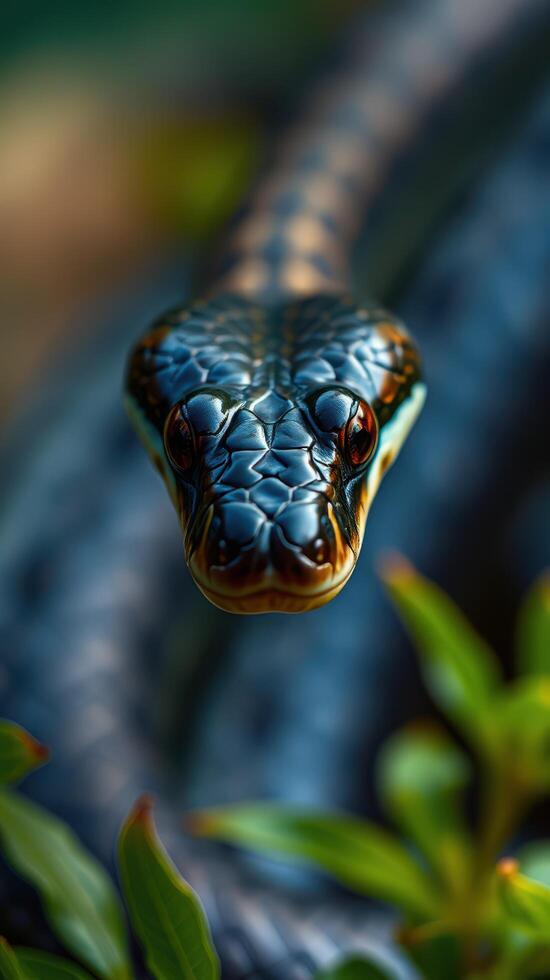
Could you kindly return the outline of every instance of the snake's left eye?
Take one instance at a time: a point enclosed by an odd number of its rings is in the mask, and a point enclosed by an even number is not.
[[[356,410],[346,425],[344,437],[344,447],[348,460],[353,467],[363,466],[371,457],[376,447],[378,436],[378,427],[376,418],[370,406],[366,402],[360,401]]]
[[[164,431],[164,442],[166,451],[170,461],[176,470],[184,472],[191,467],[194,456],[194,440],[190,425],[184,415],[180,405],[175,405],[171,410],[166,420]]]

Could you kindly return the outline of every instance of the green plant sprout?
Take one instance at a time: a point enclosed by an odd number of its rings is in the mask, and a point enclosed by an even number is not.
[[[64,822],[33,803],[10,786],[47,760],[47,750],[16,724],[0,721],[0,848],[8,864],[39,892],[48,924],[75,960],[70,960],[38,950],[11,947],[5,940],[0,940],[0,976],[5,980],[129,980],[134,977],[124,912],[118,893],[104,869],[84,848]],[[198,899],[170,861],[156,835],[148,796],[139,799],[120,831],[118,846],[118,865],[128,913],[154,980],[218,980],[219,963],[211,941],[206,920]]]
[[[8,980],[133,980],[135,973],[129,950],[129,939],[122,902],[108,874],[63,822],[12,788],[15,783],[48,760],[48,750],[15,723],[0,720],[0,849],[8,864],[39,893],[49,926],[74,959],[68,959],[39,950],[12,946],[4,939],[0,939],[0,979]],[[150,798],[144,795],[135,805],[120,831],[118,843],[118,867],[128,914],[151,977],[155,980],[220,980],[220,967],[200,901],[169,859],[155,832]],[[379,980],[380,974],[366,961],[353,960],[325,974],[321,980]]]
[[[196,834],[309,861],[355,892],[389,903],[401,914],[395,937],[419,974],[427,980],[519,980],[550,978],[550,839],[521,846],[513,858],[502,855],[515,846],[522,819],[535,802],[550,795],[550,578],[544,574],[528,593],[520,612],[516,641],[517,678],[506,683],[496,656],[443,591],[417,573],[403,558],[388,561],[381,572],[390,595],[418,651],[423,679],[435,703],[470,749],[469,755],[439,723],[417,724],[395,734],[383,748],[379,760],[377,780],[381,801],[397,833],[348,815],[262,803],[221,807],[189,815],[185,825]],[[476,772],[478,815],[472,827],[466,817],[464,796]],[[392,979],[385,964],[375,975]]]

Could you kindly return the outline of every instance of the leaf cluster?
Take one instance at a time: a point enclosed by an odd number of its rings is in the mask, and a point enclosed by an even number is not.
[[[523,980],[550,975],[550,840],[529,845],[510,859],[501,856],[512,844],[526,812],[538,799],[550,795],[550,581],[546,575],[536,582],[523,603],[516,633],[517,678],[506,683],[496,656],[447,595],[399,558],[385,566],[383,575],[391,597],[417,648],[423,678],[432,698],[460,739],[435,722],[413,725],[393,735],[379,755],[378,790],[393,831],[352,816],[264,804],[245,804],[194,813],[188,822],[193,832],[278,855],[286,855],[313,863],[353,891],[390,903],[402,913],[397,937],[406,954],[426,980]],[[465,802],[475,773],[480,787],[478,813],[472,825]],[[393,975],[380,966],[382,977]]]
[[[48,750],[15,723],[0,720],[0,850],[8,864],[38,891],[49,926],[73,958],[65,958],[40,950],[12,946],[0,937],[0,979],[12,980],[133,980],[135,973],[130,954],[125,912],[118,891],[103,868],[62,821],[15,790],[12,785],[48,760]],[[117,853],[119,873],[126,908],[134,933],[142,948],[147,969],[154,980],[220,980],[220,967],[200,900],[175,867],[158,838],[153,819],[151,798],[144,796],[139,799],[120,830]],[[382,976],[369,961],[352,960],[322,976],[321,980],[378,980]]]
[[[135,975],[130,955],[125,913],[118,892],[106,872],[64,823],[10,786],[46,760],[48,751],[16,724],[0,721],[0,848],[7,863],[39,892],[46,917],[52,929],[74,959],[67,959],[37,950],[10,947],[6,940],[0,940],[0,977],[7,980],[131,980]],[[156,980],[218,980],[219,966],[199,900],[171,862],[157,837],[152,817],[150,800],[144,796],[135,806],[121,829],[118,844],[118,864],[127,910],[152,978]]]
[[[512,857],[502,857],[529,806],[550,793],[550,583],[545,576],[535,584],[522,606],[517,633],[518,678],[505,684],[496,657],[447,596],[400,559],[384,570],[389,592],[417,646],[423,677],[432,697],[461,738],[460,743],[441,726],[418,724],[395,734],[383,748],[378,767],[378,791],[394,831],[346,814],[319,812],[266,804],[247,804],[194,813],[186,823],[197,834],[311,862],[354,891],[389,903],[402,913],[397,938],[419,974],[429,980],[526,980],[550,976],[550,840],[528,844]],[[47,760],[48,751],[18,725],[0,720],[0,850],[13,869],[39,891],[46,918],[72,959],[0,943],[0,978],[14,980],[131,980],[135,975],[130,953],[125,911],[118,892],[105,871],[61,820],[28,800],[12,785]],[[139,800],[119,832],[118,867],[127,912],[153,980],[219,980],[220,968],[200,901],[172,863],[157,837],[149,798]],[[391,980],[393,974],[386,962],[364,956],[352,958],[322,973],[316,980]],[[481,791],[478,819],[473,828],[466,816],[465,797],[477,766]]]

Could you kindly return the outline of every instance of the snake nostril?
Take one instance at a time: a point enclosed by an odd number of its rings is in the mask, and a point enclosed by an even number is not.
[[[318,568],[328,565],[335,565],[336,557],[336,540],[334,530],[326,512],[326,498],[319,493],[315,499],[304,502],[292,503],[278,515],[275,525],[274,546],[275,565],[293,575],[298,574],[297,561],[301,569],[300,575],[307,577],[312,565]]]
[[[209,568],[225,568],[231,565],[231,574],[235,571],[234,565],[239,564],[239,575],[252,565],[257,565],[263,553],[261,534],[266,522],[263,514],[254,506],[246,502],[238,501],[230,501],[219,504],[212,517],[201,557],[203,565]]]
[[[331,551],[332,551],[330,542],[323,537],[318,536],[304,547],[304,551],[307,557],[316,564],[319,565],[331,562]]]
[[[327,541],[326,541],[321,538],[317,538],[312,544],[311,549],[311,556],[315,562],[319,564],[324,563],[330,560],[330,549]]]
[[[223,567],[229,564],[237,558],[241,552],[241,546],[239,542],[221,537],[218,539],[214,534],[209,537],[207,548],[207,560],[210,567],[216,566]]]

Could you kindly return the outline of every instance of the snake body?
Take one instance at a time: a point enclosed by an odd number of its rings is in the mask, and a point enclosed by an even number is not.
[[[118,413],[115,389],[121,355],[144,308],[156,308],[160,300],[143,293],[113,312],[109,343],[97,362],[74,367],[46,401],[33,401],[10,450],[15,486],[5,517],[1,566],[7,587],[0,611],[6,654],[2,684],[2,709],[53,746],[54,762],[28,784],[31,794],[68,818],[99,855],[108,861],[117,827],[135,796],[146,787],[159,793],[159,821],[169,852],[203,898],[227,977],[303,980],[344,950],[374,949],[382,959],[389,956],[383,935],[361,904],[318,892],[293,897],[287,889],[204,843],[185,840],[179,828],[181,807],[246,796],[278,796],[325,805],[357,803],[357,783],[364,783],[364,761],[408,680],[401,642],[382,603],[366,556],[338,604],[297,619],[238,620],[232,635],[222,614],[218,642],[224,653],[224,672],[200,700],[203,726],[192,743],[192,764],[178,783],[167,764],[153,712],[163,667],[163,639],[183,620],[178,660],[190,656],[197,638],[191,623],[211,621],[179,575],[172,523]],[[416,288],[402,308],[422,339],[431,398],[418,435],[401,467],[407,494],[397,480],[380,501],[371,541],[375,549],[388,542],[402,548],[439,580],[452,581],[451,567],[475,562],[472,586],[479,591],[503,520],[497,502],[503,486],[516,504],[535,463],[537,400],[545,346],[540,328],[547,298],[543,277],[549,254],[541,206],[548,201],[548,101],[527,129],[517,153],[511,153],[430,258]],[[413,21],[372,32],[375,49],[406,33],[429,39],[434,6],[415,4]],[[28,941],[28,892],[23,912],[9,880],[1,879],[5,932],[16,941]],[[258,306],[255,298],[225,281],[208,313],[231,301],[233,311]],[[355,317],[358,307],[330,290],[325,300],[290,299],[290,306],[347,304]],[[517,35],[517,24],[508,3],[503,34],[489,31],[489,41]],[[171,684],[180,717],[193,706],[182,688]],[[237,272],[246,256],[228,252],[227,277]],[[288,298],[261,302],[262,317],[288,303]],[[457,7],[446,2],[435,5],[443,17]],[[159,293],[178,294],[173,278]],[[517,186],[528,188],[518,209]],[[29,423],[37,440],[29,454]],[[179,315],[165,325],[177,332]],[[451,384],[449,365],[461,383]],[[391,44],[385,55],[394,70]],[[516,465],[520,446],[524,465]]]

